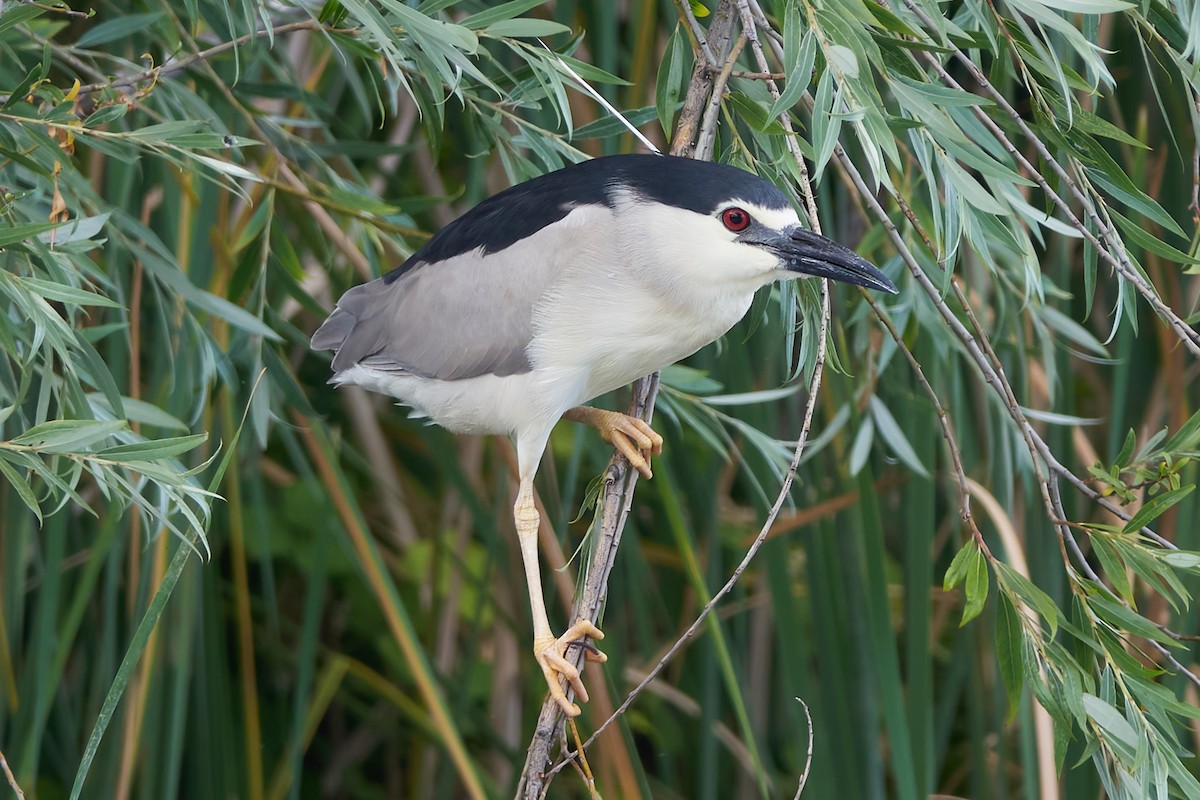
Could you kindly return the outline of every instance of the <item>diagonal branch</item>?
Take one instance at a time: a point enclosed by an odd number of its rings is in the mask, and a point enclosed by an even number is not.
[[[316,20],[306,19],[273,27],[260,29],[174,61],[170,61],[162,65],[109,81],[82,85],[78,91],[79,96],[111,89],[122,88],[146,81],[156,81],[186,69],[195,64],[204,61],[257,39],[300,30],[317,31],[329,31]]]
[[[722,0],[705,38],[697,25],[690,29],[698,42],[696,62],[672,143],[671,154],[677,156],[711,157],[715,137],[716,115],[704,113],[715,96],[717,105],[744,41],[733,39],[734,0]],[[638,475],[620,454],[616,452],[605,473],[598,517],[597,540],[584,584],[580,592],[572,618],[597,620],[606,594],[608,578],[630,509]],[[548,699],[540,712],[516,794],[517,799],[533,800],[542,796],[552,776],[568,762],[560,762],[556,769],[544,772],[550,761],[550,748],[562,725],[561,711],[556,703]],[[658,387],[658,377],[655,373],[634,383],[631,413],[650,422]],[[622,707],[584,744],[585,749],[628,705],[632,700],[628,697]],[[583,653],[577,648],[571,655],[578,666],[583,663]],[[719,57],[719,64],[707,60]],[[686,642],[686,635],[676,647]]]

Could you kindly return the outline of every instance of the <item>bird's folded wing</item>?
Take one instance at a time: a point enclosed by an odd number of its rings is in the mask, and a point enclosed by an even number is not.
[[[389,283],[381,278],[351,289],[340,299],[336,310],[313,336],[312,347],[337,351],[332,364],[335,374],[358,364],[382,371],[405,372],[428,378],[455,380],[487,374],[502,376],[527,372],[531,366],[526,351],[532,336],[533,307],[553,281],[553,264],[545,259],[521,259],[509,251],[483,256],[476,250],[435,264],[412,265],[397,279]]]
[[[559,302],[575,299],[569,288],[570,276],[590,266],[570,254],[599,253],[590,268],[596,268],[613,245],[612,211],[603,205],[582,204],[526,236],[495,251],[481,245],[431,263],[420,260],[425,252],[450,252],[448,245],[425,249],[394,273],[349,290],[339,301],[336,310],[312,338],[312,347],[337,351],[332,366],[336,373],[358,364],[387,371],[400,371],[442,380],[464,379],[487,374],[502,376],[524,373],[532,368],[527,350],[533,337],[538,304],[550,294]],[[508,216],[490,220],[501,227],[520,209],[506,208]],[[457,230],[454,223],[436,236],[432,243]],[[459,220],[473,221],[473,213]]]

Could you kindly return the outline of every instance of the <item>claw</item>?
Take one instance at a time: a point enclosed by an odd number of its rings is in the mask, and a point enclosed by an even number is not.
[[[588,694],[582,682],[580,670],[564,657],[566,649],[572,645],[583,647],[588,660],[602,662],[607,660],[607,656],[584,638],[601,639],[605,635],[589,620],[581,620],[556,639],[535,640],[534,654],[546,680],[552,697],[568,717],[572,718],[581,714],[579,706],[569,701],[560,680],[564,679],[581,702],[587,702]]]
[[[585,656],[592,660],[597,660],[601,661],[606,660],[606,656],[592,643],[586,640],[578,640],[576,641],[567,643],[566,647],[578,647],[585,651]],[[603,659],[598,657],[603,656]]]
[[[615,447],[645,478],[652,478],[652,472],[649,461],[649,456],[662,454],[663,438],[647,423],[639,418],[616,412],[582,406],[568,412],[566,417],[596,427],[604,441]]]

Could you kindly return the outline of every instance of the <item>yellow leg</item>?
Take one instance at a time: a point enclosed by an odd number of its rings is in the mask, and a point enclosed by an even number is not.
[[[651,478],[652,474],[649,461],[651,455],[658,455],[662,453],[663,438],[641,419],[621,413],[585,406],[578,406],[566,412],[563,418],[589,425],[598,429],[602,438],[621,452],[644,477]]]
[[[589,620],[578,621],[559,637],[554,637],[547,618],[540,577],[537,536],[540,519],[533,498],[532,477],[522,477],[514,509],[514,519],[520,544],[527,581],[534,629],[534,655],[545,677],[551,695],[568,717],[574,717],[580,714],[579,706],[569,701],[560,680],[564,679],[583,703],[589,699],[582,682],[580,672],[565,656],[566,646],[577,642],[586,648],[586,656],[589,660],[603,662],[607,657],[589,645],[584,638],[601,639],[604,634]]]

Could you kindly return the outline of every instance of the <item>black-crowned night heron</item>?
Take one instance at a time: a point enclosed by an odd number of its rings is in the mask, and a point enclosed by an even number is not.
[[[728,166],[657,155],[623,155],[590,160],[538,177],[495,195],[441,230],[395,271],[347,291],[312,339],[312,348],[334,351],[332,384],[355,384],[393,396],[452,432],[511,435],[516,441],[520,483],[513,511],[531,601],[535,655],[555,700],[570,717],[580,713],[559,684],[562,676],[583,702],[588,699],[578,671],[564,656],[567,646],[579,642],[593,661],[606,659],[585,641],[604,636],[589,620],[578,621],[556,639],[547,620],[539,572],[533,478],[553,426],[563,417],[592,425],[646,477],[651,475],[649,456],[661,453],[662,438],[641,419],[580,404],[680,360],[726,333],[749,309],[755,290],[777,281],[811,275],[895,293],[893,282],[850,249],[802,228],[784,192],[753,174]]]

